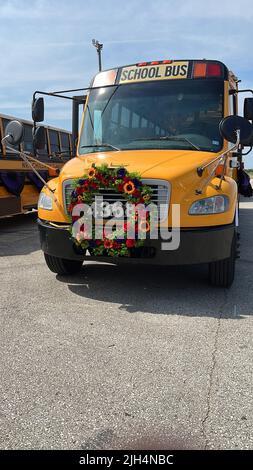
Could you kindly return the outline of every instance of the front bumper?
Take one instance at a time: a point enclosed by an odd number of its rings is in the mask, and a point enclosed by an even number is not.
[[[76,260],[93,260],[103,262],[152,264],[161,265],[181,265],[207,263],[228,258],[230,256],[232,243],[235,231],[234,224],[213,227],[185,229],[180,229],[180,244],[177,250],[162,250],[161,247],[162,240],[146,240],[145,246],[137,256],[124,258],[124,257],[116,258],[101,256],[94,257],[84,252],[80,253],[71,239],[69,230],[65,228],[54,227],[45,221],[38,219],[38,225],[42,250],[49,255],[65,259]]]

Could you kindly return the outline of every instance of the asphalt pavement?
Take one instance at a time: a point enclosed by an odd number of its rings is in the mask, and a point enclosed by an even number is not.
[[[0,344],[1,379],[0,384],[0,449],[87,449],[144,448],[253,449],[252,417],[253,389],[252,383],[253,271],[253,200],[243,199],[240,210],[241,234],[241,257],[237,262],[236,279],[230,290],[210,287],[207,281],[207,270],[205,266],[175,267],[118,266],[87,262],[80,275],[64,277],[55,275],[48,270],[40,250],[35,213],[0,220],[0,313],[1,317]]]

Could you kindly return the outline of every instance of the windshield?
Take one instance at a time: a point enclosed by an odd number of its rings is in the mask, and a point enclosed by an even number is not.
[[[141,149],[190,149],[196,152],[196,149],[217,152],[222,148],[222,139],[219,132],[219,123],[223,116],[223,81],[200,80],[168,81],[159,82],[151,82],[123,85],[97,89],[90,92],[89,98],[80,139],[79,154],[103,151]]]

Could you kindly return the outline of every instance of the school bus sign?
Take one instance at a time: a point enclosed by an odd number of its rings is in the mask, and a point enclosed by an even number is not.
[[[140,82],[154,80],[182,79],[187,78],[189,62],[187,61],[180,61],[169,64],[164,64],[141,66],[131,66],[122,68],[119,80],[119,83],[122,84],[134,82]]]

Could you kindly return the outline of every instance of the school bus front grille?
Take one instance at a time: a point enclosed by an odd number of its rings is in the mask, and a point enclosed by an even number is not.
[[[159,213],[159,220],[162,221],[166,219],[168,215],[168,210],[169,206],[170,198],[171,187],[169,182],[165,180],[149,179],[143,179],[142,182],[148,185],[152,188],[152,194],[150,202],[151,202],[157,205]],[[98,192],[97,196],[103,196],[103,201],[112,204],[119,202],[125,205],[126,201],[122,194],[118,192],[111,189],[103,189]],[[70,216],[68,208],[71,200],[71,194],[74,188],[74,180],[66,180],[63,184],[63,194],[64,208],[66,213]]]

